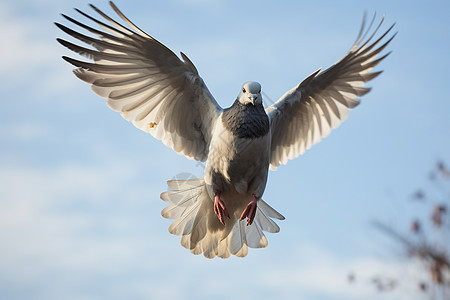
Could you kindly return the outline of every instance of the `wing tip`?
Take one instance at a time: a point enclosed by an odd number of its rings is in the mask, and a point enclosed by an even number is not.
[[[298,90],[304,87],[310,83],[322,69],[322,67],[320,67],[305,79],[298,85],[296,89]]]
[[[71,64],[73,64],[73,60],[75,60],[67,56],[62,56],[62,59]]]
[[[75,66],[80,67],[77,64],[78,61],[77,60],[67,56],[62,56],[62,59],[71,64]]]
[[[110,1],[108,2],[111,7],[115,10],[118,9],[116,5],[115,5],[113,1]]]
[[[60,29],[64,31],[64,29],[63,29],[65,26],[57,22],[54,22],[55,27],[56,26]],[[63,14],[60,15],[65,16]]]
[[[183,58],[185,65],[186,65],[197,75],[199,75],[198,71],[194,64],[193,63],[184,53],[180,51],[181,57]]]
[[[66,47],[68,46],[66,46],[69,42],[63,39],[58,37],[57,39],[56,37],[56,41],[62,45]]]

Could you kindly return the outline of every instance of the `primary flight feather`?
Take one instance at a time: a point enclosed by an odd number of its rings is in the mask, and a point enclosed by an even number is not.
[[[91,63],[63,56],[64,60],[78,67],[73,71],[77,77],[91,84],[93,91],[107,100],[107,105],[138,128],[150,134],[178,153],[195,160],[206,161],[204,178],[168,181],[169,190],[161,194],[161,199],[170,204],[162,212],[163,217],[176,220],[168,227],[171,233],[182,236],[181,244],[195,254],[203,254],[210,259],[216,256],[226,258],[231,254],[242,257],[247,255],[248,247],[259,248],[268,246],[264,231],[274,233],[279,231],[279,226],[272,220],[285,218],[261,199],[267,183],[268,171],[300,155],[320,140],[347,118],[349,110],[359,104],[358,98],[371,90],[363,85],[381,73],[370,71],[389,54],[378,56],[396,35],[386,38],[394,25],[373,42],[374,37],[383,21],[370,33],[375,17],[366,30],[365,19],[357,39],[350,51],[338,62],[323,72],[319,69],[294,88],[290,90],[272,105],[264,109],[260,84],[256,82],[245,82],[234,102],[228,109],[221,108],[209,91],[195,66],[185,54],[181,53],[181,59],[165,46],[141,30],[122,14],[111,1],[110,6],[129,27],[125,26],[111,18],[93,5],[90,5],[103,20],[95,18],[79,10],[80,14],[99,26],[103,31],[84,24],[68,16],[63,15],[67,20],[89,32],[95,37],[77,32],[59,23],[54,23],[65,33],[92,47],[88,48],[57,38],[58,42],[69,49],[88,58]]]

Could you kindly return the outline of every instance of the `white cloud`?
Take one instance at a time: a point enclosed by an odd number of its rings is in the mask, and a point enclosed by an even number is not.
[[[281,299],[400,299],[404,295],[416,295],[407,290],[413,290],[416,286],[406,284],[389,293],[378,294],[370,281],[372,275],[385,275],[394,279],[417,274],[403,262],[386,261],[369,256],[343,258],[329,250],[310,244],[285,241],[277,254],[273,248],[250,251],[246,259],[210,260],[192,255],[179,245],[179,238],[169,235],[167,228],[169,224],[158,214],[164,204],[158,200],[159,188],[148,177],[148,182],[142,180],[143,176],[161,177],[159,172],[145,173],[138,157],[119,159],[110,153],[105,153],[102,159],[91,165],[73,163],[50,167],[6,166],[0,170],[0,238],[4,246],[0,248],[0,278],[7,277],[9,281],[5,284],[18,285],[22,289],[36,289],[36,299],[50,299],[109,298],[124,295],[138,299],[182,299],[189,293],[200,299],[214,298],[225,299],[222,286],[232,286],[235,291],[252,291],[247,299],[269,299],[276,295]],[[356,283],[351,285],[347,281],[348,272],[354,272],[357,277]],[[97,287],[93,290],[88,289],[93,283]],[[0,297],[4,288],[0,282]]]
[[[42,169],[29,167],[5,167],[0,170],[0,237],[4,246],[0,248],[0,277],[8,274],[8,278],[16,284],[30,287],[31,283],[39,282],[42,286],[40,292],[47,296],[51,294],[52,284],[46,282],[48,276],[57,276],[73,272],[75,281],[79,270],[116,274],[136,257],[141,257],[141,252],[149,248],[148,243],[152,242],[158,245],[158,238],[142,240],[136,240],[132,232],[129,237],[124,233],[131,229],[142,228],[144,218],[139,218],[129,213],[155,205],[145,196],[149,194],[148,189],[134,185],[133,181],[137,175],[135,167],[117,162],[111,163],[104,165],[70,165],[55,167],[47,167]],[[71,275],[65,275],[57,281],[76,292],[76,287],[70,287],[70,282],[63,282]],[[90,276],[85,276],[78,284],[86,285]],[[0,294],[5,287],[0,285]],[[146,233],[152,231],[147,228]]]
[[[75,80],[68,80],[70,68],[60,59],[61,55],[64,51],[63,47],[58,44],[55,39],[56,28],[53,24],[53,20],[47,18],[48,16],[37,13],[31,14],[26,17],[18,15],[17,11],[21,9],[20,4],[15,2],[9,3],[2,2],[0,5],[0,34],[4,42],[0,48],[0,77],[2,80],[2,85],[5,90],[24,89],[31,92],[33,100],[48,101],[52,96],[60,94],[69,90],[75,86]]]
[[[42,124],[36,123],[11,123],[7,125],[0,126],[0,138],[5,140],[6,139],[11,141],[15,141],[30,142],[39,139],[47,137],[51,134],[51,129],[50,129]]]
[[[177,237],[170,236],[166,229],[168,225],[159,215],[159,209],[164,205],[153,196],[161,192],[136,181],[141,174],[136,160],[114,162],[106,161],[93,165],[65,165],[41,169],[32,167],[8,167],[0,170],[0,237],[4,246],[0,248],[0,277],[8,276],[9,280],[23,289],[32,288],[32,283],[37,286],[36,299],[56,299],[64,296],[65,299],[113,297],[117,295],[132,295],[135,299],[146,298],[183,299],[187,293],[193,293],[201,299],[212,297],[222,299],[224,285],[233,286],[235,290],[252,291],[248,299],[270,299],[270,295],[278,295],[284,299],[397,299],[398,293],[384,294],[382,298],[376,297],[375,289],[369,284],[349,285],[346,279],[349,271],[355,271],[360,279],[379,274],[399,275],[406,266],[402,263],[391,263],[369,257],[343,259],[314,245],[286,245],[288,251],[282,255],[267,250],[251,251],[246,259],[212,260],[193,256],[180,246]],[[92,292],[88,288],[93,281],[98,286]]]
[[[423,299],[423,294],[419,291],[417,283],[421,273],[420,265],[404,260],[392,260],[370,256],[365,256],[343,259],[325,250],[314,245],[299,245],[293,251],[297,255],[286,258],[292,264],[284,264],[278,267],[274,266],[268,275],[261,276],[265,286],[271,286],[282,291],[281,298],[294,299],[313,299],[319,295],[327,299]],[[377,276],[386,279],[395,279],[398,285],[392,290],[379,293],[372,281]],[[355,275],[355,281],[350,283],[347,276],[351,273]]]
[[[7,42],[0,47],[0,56],[4,58],[0,62],[0,68],[2,76],[16,76],[25,73],[37,66],[41,66],[54,61],[55,53],[55,47],[52,47],[44,38],[49,34],[42,28],[47,28],[49,21],[40,19],[36,16],[32,16],[26,19],[22,17],[18,17],[14,11],[15,7],[2,2],[0,5],[0,33],[3,40]]]

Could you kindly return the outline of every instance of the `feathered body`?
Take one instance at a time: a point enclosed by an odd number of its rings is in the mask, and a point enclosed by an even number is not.
[[[247,253],[247,246],[255,248],[267,246],[267,240],[262,231],[276,232],[280,229],[269,217],[283,219],[285,218],[266,204],[259,206],[255,216],[256,222],[248,226],[240,218],[242,212],[251,200],[253,194],[260,201],[266,185],[269,165],[271,137],[268,133],[270,128],[268,117],[262,105],[243,104],[237,99],[230,108],[224,110],[215,123],[208,158],[206,162],[204,182],[206,189],[199,190],[198,199],[202,199],[195,217],[204,216],[202,222],[193,220],[192,227],[183,232],[184,246],[191,249],[193,253],[204,252],[207,257],[221,256],[226,257],[232,254],[244,257]],[[229,218],[222,224],[213,211],[214,196],[218,194],[230,213]],[[171,192],[161,194],[164,200],[170,199]],[[183,222],[175,227],[186,226]],[[178,193],[183,189],[179,188]]]
[[[269,120],[262,106],[245,105],[236,100],[232,107],[225,110],[219,117],[214,127],[213,136],[210,147],[205,172],[205,180],[211,195],[229,189],[228,185],[234,186],[239,193],[243,194],[249,189],[249,185],[254,184],[254,179],[265,178],[261,183],[263,192],[266,183],[268,166],[269,166],[270,136],[267,134],[269,130]],[[265,176],[260,175],[265,172]],[[263,194],[259,192],[259,197]],[[250,189],[253,191],[253,185]]]
[[[393,25],[374,42],[370,42],[381,25],[383,19],[373,33],[369,34],[374,18],[366,31],[364,16],[363,25],[356,41],[348,53],[334,65],[322,72],[316,71],[270,106],[264,109],[262,105],[261,85],[256,82],[246,82],[233,105],[225,110],[221,108],[209,91],[195,66],[185,54],[181,53],[182,60],[168,48],[136,26],[110,1],[112,8],[129,27],[122,25],[91,4],[91,6],[105,21],[99,20],[81,11],[76,11],[103,29],[99,30],[64,15],[67,20],[95,36],[91,37],[56,23],[63,32],[93,47],[86,48],[61,39],[56,39],[65,47],[93,61],[87,62],[63,56],[64,60],[78,67],[73,71],[77,77],[91,85],[94,92],[107,100],[107,105],[138,128],[150,134],[178,153],[195,160],[206,161],[204,178],[168,181],[169,190],[161,194],[161,199],[170,204],[162,212],[163,217],[176,220],[168,227],[171,233],[182,236],[181,244],[195,254],[203,253],[208,258],[247,255],[248,247],[258,248],[268,246],[263,231],[274,233],[279,231],[279,226],[272,220],[285,218],[261,199],[267,183],[268,171],[300,155],[323,138],[347,118],[349,110],[358,105],[357,99],[371,90],[363,85],[382,72],[369,72],[389,54],[376,58],[390,42],[395,34],[381,45],[377,46],[391,30]]]

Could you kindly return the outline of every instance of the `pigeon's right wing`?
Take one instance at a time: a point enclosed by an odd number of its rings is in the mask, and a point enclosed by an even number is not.
[[[378,58],[378,54],[388,45],[395,35],[390,38],[379,47],[375,48],[392,29],[394,24],[378,39],[374,43],[369,43],[381,25],[382,21],[371,36],[364,43],[360,44],[370,30],[371,25],[364,35],[365,18],[357,40],[349,52],[338,62],[326,70],[320,73],[320,69],[312,74],[297,86],[290,90],[276,102],[266,109],[270,122],[272,138],[270,164],[271,169],[275,169],[278,165],[287,163],[288,159],[292,159],[300,155],[327,135],[342,122],[347,118],[349,110],[359,104],[357,98],[369,92],[371,88],[363,87],[366,82],[378,76],[381,72],[369,72],[390,53]]]
[[[61,44],[75,52],[93,60],[93,62],[85,62],[66,57],[64,59],[79,68],[73,70],[76,76],[92,85],[93,92],[108,100],[107,104],[112,110],[120,112],[125,119],[131,122],[138,128],[149,133],[177,152],[189,158],[203,161],[207,159],[214,123],[222,110],[209,91],[192,62],[182,53],[183,62],[168,48],[138,28],[121,13],[114,4],[110,2],[113,9],[134,31],[117,22],[92,5],[90,6],[111,25],[106,24],[78,10],[77,11],[107,31],[100,31],[64,15],[66,19],[100,38],[98,39],[79,33],[60,24],[56,23],[59,28],[73,37],[93,47],[94,49],[85,48],[64,40],[58,39]]]

